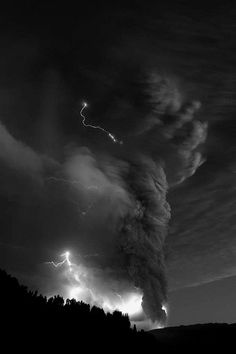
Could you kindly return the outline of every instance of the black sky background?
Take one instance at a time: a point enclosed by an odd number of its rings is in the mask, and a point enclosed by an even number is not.
[[[0,120],[14,138],[31,147],[36,153],[44,156],[48,176],[56,168],[55,161],[62,162],[68,150],[79,138],[83,145],[89,139],[92,146],[98,143],[107,147],[103,136],[90,131],[82,131],[78,113],[81,102],[85,99],[90,103],[89,114],[92,121],[102,123],[125,141],[129,140],[133,125],[133,117],[141,116],[146,109],[136,91],[132,78],[144,66],[157,67],[160,73],[175,78],[188,100],[196,99],[203,103],[198,118],[209,123],[208,137],[204,147],[205,162],[192,177],[171,189],[168,194],[172,215],[166,245],[171,310],[169,324],[220,321],[236,321],[236,307],[233,295],[236,291],[236,245],[235,236],[236,224],[235,199],[236,195],[235,126],[236,91],[236,48],[235,5],[231,2],[216,2],[202,6],[198,3],[191,6],[185,2],[166,3],[154,2],[135,2],[130,5],[100,3],[84,5],[59,5],[53,2],[4,9],[1,13],[0,40],[1,49],[0,64]],[[20,161],[13,147],[11,158],[4,156],[4,148],[0,156],[0,211],[1,234],[0,245],[0,265],[21,278],[37,286],[43,281],[37,274],[42,262],[56,257],[55,243],[59,239],[58,250],[64,247],[61,227],[54,227],[60,218],[65,229],[72,227],[68,222],[68,218],[76,219],[74,211],[64,205],[64,201],[57,192],[58,200],[54,203],[49,194],[43,216],[40,209],[45,202],[39,188],[35,188],[35,179],[31,175],[19,174],[13,168]],[[41,168],[37,156],[30,152],[23,160],[23,170],[27,170],[27,159],[32,160],[33,170],[37,171]],[[124,112],[128,112],[129,119],[123,118]],[[42,239],[48,239],[47,249]]]

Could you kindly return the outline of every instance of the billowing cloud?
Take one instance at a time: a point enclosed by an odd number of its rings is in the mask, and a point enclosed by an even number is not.
[[[125,141],[123,146],[115,150],[112,142],[107,142],[105,149],[99,142],[87,140],[87,146],[74,145],[67,148],[64,161],[58,162],[42,155],[13,137],[3,125],[1,131],[1,161],[5,163],[9,175],[15,170],[14,174],[16,181],[22,173],[24,181],[31,177],[32,191],[25,185],[19,196],[16,196],[17,203],[22,203],[22,194],[29,195],[30,202],[24,204],[20,225],[22,234],[32,232],[32,221],[35,221],[36,235],[30,235],[30,241],[18,235],[18,243],[22,245],[22,238],[33,251],[35,244],[40,244],[40,249],[67,247],[73,248],[75,257],[82,257],[78,261],[84,271],[76,271],[78,283],[84,285],[87,301],[91,301],[91,291],[94,303],[104,305],[105,298],[110,300],[118,296],[125,297],[131,293],[142,294],[142,307],[145,316],[155,322],[165,323],[166,313],[163,308],[167,301],[167,285],[164,247],[168,222],[170,218],[170,208],[166,198],[168,187],[168,179],[174,184],[181,182],[193,174],[202,162],[201,152],[197,149],[205,141],[207,125],[195,119],[194,115],[201,105],[196,101],[186,105],[182,100],[181,95],[176,84],[169,84],[168,78],[157,79],[153,85],[153,73],[147,76],[143,84],[147,95],[145,105],[148,113],[139,120],[134,120],[134,136]],[[37,217],[33,217],[30,208],[36,213]],[[57,291],[64,287],[60,282]],[[148,128],[140,130],[141,125]],[[86,257],[92,253],[95,257]],[[14,178],[9,186],[15,183]],[[5,189],[2,193],[8,195]]]
[[[166,322],[166,313],[163,307],[167,300],[167,268],[171,289],[211,279],[232,272],[235,264],[232,257],[234,245],[230,224],[234,215],[230,191],[234,190],[233,180],[223,174],[232,160],[234,136],[225,128],[223,103],[228,96],[230,112],[234,112],[234,80],[229,69],[223,95],[224,70],[218,48],[224,48],[224,60],[232,60],[232,51],[221,38],[222,33],[215,34],[215,25],[204,25],[187,17],[170,14],[168,9],[164,29],[162,20],[156,20],[157,10],[146,16],[128,11],[119,15],[121,20],[127,15],[124,28],[129,28],[129,34],[123,36],[105,16],[95,19],[81,12],[81,21],[76,17],[79,29],[58,25],[59,36],[55,42],[54,20],[50,19],[53,35],[48,28],[41,38],[35,30],[32,43],[15,41],[6,52],[0,66],[3,87],[0,103],[1,116],[0,135],[0,150],[1,265],[48,294],[60,291],[65,295],[79,291],[79,284],[86,290],[82,297],[92,303],[115,302],[136,292],[141,300],[144,314],[153,322]],[[123,145],[115,144],[101,131],[83,127],[79,113],[80,101],[88,99],[89,106],[85,113],[90,123],[99,124],[123,141]],[[66,250],[71,250],[71,260],[79,280],[72,279],[62,266],[55,269],[45,262],[55,260]],[[212,232],[208,231],[208,215],[212,222]],[[226,25],[223,36],[227,37],[231,30]],[[76,48],[70,56],[71,39]],[[96,29],[102,22],[104,27],[101,32]],[[223,226],[215,219],[225,219]],[[206,151],[209,164],[204,164]],[[23,51],[27,59],[20,60]],[[6,61],[9,68],[6,76],[5,71]],[[206,274],[200,264],[207,266]],[[208,37],[203,43],[197,39]],[[210,136],[207,138],[208,120]],[[221,237],[225,231],[229,238]],[[211,174],[207,170],[213,166]],[[224,195],[225,184],[228,191]],[[230,121],[233,128],[233,117]]]

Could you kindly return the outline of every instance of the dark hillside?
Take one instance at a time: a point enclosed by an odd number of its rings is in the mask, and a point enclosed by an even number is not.
[[[150,331],[155,337],[160,346],[163,348],[164,352],[168,352],[175,353],[173,352],[192,353],[206,353],[204,352],[212,353],[220,351],[223,353],[229,353],[235,351],[236,345],[236,324],[223,324],[216,323],[210,324],[199,324],[187,326],[169,327],[162,329]]]

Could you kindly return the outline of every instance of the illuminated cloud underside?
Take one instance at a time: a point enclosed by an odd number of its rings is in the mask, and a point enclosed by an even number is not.
[[[89,270],[83,266],[72,263],[70,259],[71,255],[70,251],[66,251],[60,255],[63,259],[59,262],[50,261],[45,263],[62,270],[64,275],[71,283],[71,285],[66,287],[66,298],[71,299],[75,299],[78,301],[83,301],[89,303],[92,307],[93,305],[100,306],[106,312],[112,312],[116,310],[129,315],[132,323],[136,323],[134,318],[141,315],[145,318],[142,307],[142,294],[140,290],[137,290],[129,293],[121,294],[114,292],[112,296],[101,294],[94,289],[89,288],[87,284],[87,279],[89,276]],[[148,324],[148,327],[157,328],[164,327],[157,322],[156,323]],[[147,320],[144,320],[136,325],[143,327]],[[165,312],[167,317],[167,307],[163,303],[162,308]]]

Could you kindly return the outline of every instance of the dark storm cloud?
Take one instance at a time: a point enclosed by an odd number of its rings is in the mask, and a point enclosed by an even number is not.
[[[164,246],[170,212],[166,197],[168,183],[171,187],[168,200],[172,206],[173,222],[168,242],[167,258],[172,288],[210,279],[228,273],[234,266],[232,230],[232,196],[229,191],[234,189],[234,179],[225,175],[225,171],[231,171],[234,159],[233,135],[227,124],[233,125],[233,114],[235,110],[234,79],[233,27],[229,16],[223,30],[216,27],[221,19],[221,11],[217,12],[211,23],[201,15],[199,20],[194,9],[190,13],[182,6],[173,12],[158,9],[114,11],[110,8],[100,10],[99,15],[83,12],[54,18],[47,7],[38,18],[35,13],[24,23],[24,17],[16,21],[27,35],[19,40],[12,33],[8,40],[19,45],[10,45],[2,59],[12,76],[8,79],[3,66],[1,73],[6,83],[1,84],[5,99],[0,101],[2,115],[0,135],[2,228],[1,265],[28,276],[34,275],[36,285],[44,282],[36,277],[35,265],[52,259],[67,247],[80,254],[85,265],[91,269],[91,279],[97,278],[96,287],[108,293],[111,284],[118,291],[142,288],[144,312],[153,320],[164,320],[165,315],[161,304],[167,300],[167,286]],[[101,131],[83,128],[78,111],[82,99],[88,99],[91,104],[86,112],[89,121],[102,125],[125,143],[121,146],[114,145]],[[205,154],[211,160],[193,176],[194,183],[185,182],[205,160]],[[206,276],[200,263],[210,266]],[[212,220],[212,231],[208,233],[208,218]],[[209,120],[209,135],[206,142],[207,122]],[[223,226],[218,222],[220,218],[226,221]],[[26,60],[13,59],[22,57],[23,51]],[[40,16],[45,20],[43,29]],[[213,252],[207,257],[207,249]],[[90,253],[97,256],[86,258]],[[223,190],[227,184],[227,193]],[[230,106],[230,113],[225,109]]]

